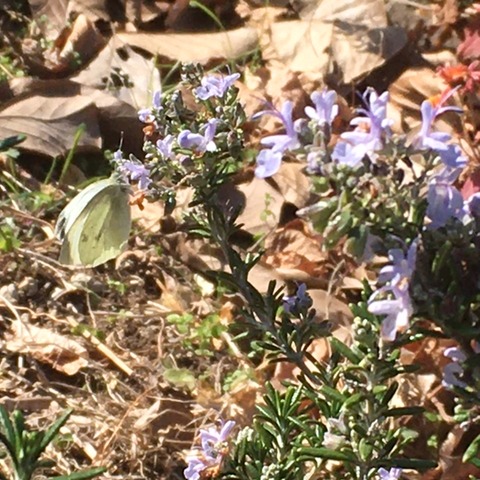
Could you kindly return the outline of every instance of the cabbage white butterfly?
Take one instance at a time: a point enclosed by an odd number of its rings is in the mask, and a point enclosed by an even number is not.
[[[109,178],[92,183],[75,196],[60,214],[55,229],[56,236],[62,241],[59,261],[64,264],[78,266],[97,266],[119,255],[127,243],[131,226],[131,217],[129,201],[130,186],[116,173]]]

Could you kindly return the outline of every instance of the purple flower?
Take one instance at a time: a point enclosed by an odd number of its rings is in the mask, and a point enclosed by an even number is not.
[[[467,358],[464,352],[459,348],[455,347],[451,347],[444,350],[444,356],[449,358],[453,361],[445,366],[443,372],[443,378],[442,383],[445,387],[450,388],[456,387],[465,388],[467,387],[467,384],[460,379],[460,378],[464,372],[463,368],[461,365]]]
[[[208,430],[200,430],[200,438],[203,451],[206,456],[216,459],[218,455],[218,450],[221,445],[226,442],[230,433],[235,426],[235,422],[230,420],[224,423],[219,431],[211,426]]]
[[[387,315],[382,323],[381,331],[382,337],[388,340],[392,341],[396,338],[397,331],[405,329],[409,323],[409,318],[413,312],[411,301],[409,294],[409,285],[415,269],[418,245],[418,239],[414,239],[405,254],[403,249],[390,249],[388,254],[391,264],[384,267],[380,270],[378,282],[387,284],[372,294],[368,301],[368,310],[375,315]],[[388,293],[390,298],[380,300],[375,300],[376,297]]]
[[[354,168],[361,162],[367,154],[373,162],[376,158],[376,152],[382,149],[384,144],[383,137],[390,134],[389,127],[392,122],[386,118],[386,110],[388,99],[388,92],[384,92],[382,95],[378,96],[374,89],[368,87],[362,98],[367,108],[361,108],[356,111],[366,116],[352,118],[350,124],[357,126],[353,132],[346,132],[341,135],[340,140],[335,146],[331,157],[338,162]]]
[[[453,361],[444,367],[442,384],[447,388],[459,387],[462,388],[467,388],[468,384],[460,379],[464,373],[464,370],[461,364],[467,360],[467,355],[459,347],[449,347],[444,350],[444,356],[452,360]],[[472,346],[473,350],[476,354],[480,353],[480,345],[478,342],[474,342]]]
[[[388,255],[391,264],[384,267],[380,270],[378,281],[381,283],[389,283],[389,285],[394,286],[410,281],[414,272],[418,246],[418,239],[415,239],[411,244],[406,255],[402,249],[393,249],[389,250]]]
[[[461,170],[458,173],[465,167],[467,163],[467,159],[458,145],[454,144],[450,144],[444,149],[439,150],[438,153],[444,165],[449,169],[457,169]]]
[[[475,193],[469,197],[465,203],[465,208],[469,210],[467,211],[474,217],[480,217],[480,193]]]
[[[307,164],[306,171],[310,174],[319,174],[322,172],[321,165],[322,165],[321,161],[325,154],[320,150],[312,150],[307,155]]]
[[[152,123],[155,119],[154,114],[159,111],[163,108],[161,104],[162,94],[161,89],[154,92],[152,99],[152,107],[142,109],[138,111],[138,117],[141,122],[146,123]]]
[[[275,152],[269,149],[264,149],[259,152],[256,160],[257,164],[255,171],[255,176],[262,179],[269,177],[277,173],[280,168],[283,154],[280,152]]]
[[[298,287],[296,292],[294,296],[283,296],[283,307],[286,313],[297,313],[306,310],[312,306],[312,299],[308,294],[306,284],[302,282]]]
[[[200,430],[200,438],[202,450],[194,454],[187,457],[188,466],[184,471],[184,475],[187,480],[200,480],[200,472],[209,467],[218,465],[222,462],[224,454],[222,451],[230,433],[235,425],[235,421],[226,421],[221,427],[220,431],[212,427],[207,430]]]
[[[300,146],[297,133],[295,129],[295,125],[292,118],[293,104],[291,101],[286,101],[282,107],[281,111],[275,110],[268,110],[257,113],[253,118],[257,118],[262,115],[270,114],[275,116],[281,120],[285,128],[286,132],[285,134],[273,135],[265,137],[261,140],[261,143],[269,147],[275,152],[283,152],[287,150],[294,150]]]
[[[226,92],[234,83],[240,76],[240,74],[236,73],[230,75],[224,76],[220,76],[208,75],[202,78],[200,87],[194,89],[194,93],[198,98],[202,100],[206,100],[211,97],[223,97]]]
[[[370,132],[373,132],[373,136],[380,137],[383,132],[389,134],[389,128],[393,122],[386,117],[389,94],[385,92],[379,96],[373,88],[368,87],[362,97],[364,103],[367,108],[359,108],[356,113],[362,113],[366,117],[356,117],[350,121],[350,125],[357,125],[367,123],[370,127]]]
[[[384,339],[391,341],[395,340],[398,331],[406,329],[409,324],[409,319],[413,311],[407,283],[406,285],[398,286],[385,286],[373,293],[368,302],[368,311],[376,315],[385,315],[381,328],[381,334]],[[375,300],[376,296],[387,292],[391,293],[393,298],[381,300]]]
[[[259,178],[266,178],[271,176],[278,172],[281,164],[282,156],[283,152],[295,149],[300,146],[296,129],[296,123],[292,120],[293,103],[287,100],[280,111],[273,109],[259,112],[251,118],[255,119],[267,114],[275,116],[281,120],[286,130],[286,134],[273,135],[265,137],[261,140],[262,144],[271,148],[262,150],[257,157],[257,167],[254,174]]]
[[[413,143],[414,147],[418,149],[427,149],[438,150],[445,149],[447,144],[451,139],[451,135],[444,132],[431,132],[433,122],[438,113],[436,109],[429,100],[423,101],[421,106],[422,122],[421,128]]]
[[[123,160],[123,154],[121,150],[119,148],[118,150],[114,152],[113,157],[118,166]]]
[[[121,173],[123,175],[130,178],[133,181],[137,181],[138,185],[141,190],[147,190],[152,181],[150,178],[150,169],[144,165],[139,161],[135,159],[131,159],[129,160],[125,160],[119,164],[118,169]]]
[[[335,103],[337,96],[336,91],[324,89],[322,92],[313,92],[311,95],[311,99],[316,108],[308,106],[305,109],[305,114],[310,118],[315,121],[321,126],[326,124],[331,125],[333,121],[338,114],[338,107]]]
[[[452,138],[450,134],[444,132],[432,131],[433,124],[437,116],[447,111],[463,112],[460,108],[452,106],[443,106],[446,101],[455,93],[457,89],[453,89],[444,93],[437,101],[428,99],[422,102],[421,108],[422,118],[421,129],[412,143],[415,148],[420,149],[429,149],[437,152],[445,168],[439,175],[439,178],[453,182],[458,176],[467,163],[467,159],[463,154],[459,146],[451,143]]]
[[[452,218],[456,218],[463,221],[468,213],[468,209],[465,207],[462,195],[455,187],[447,183],[443,183],[431,182],[429,186],[427,197],[428,204],[426,214],[431,221],[427,226],[428,229],[437,229],[444,226]]]
[[[371,136],[370,133],[359,132],[358,130],[353,132],[346,132],[341,135],[341,140],[336,144],[332,153],[332,158],[341,164],[354,168],[361,162],[367,154],[373,161],[376,157],[375,152],[383,148],[383,144],[382,140]]]
[[[446,101],[455,93],[457,89],[448,90],[442,94],[440,98],[436,99],[428,99],[422,102],[421,108],[422,118],[422,123],[421,128],[413,143],[414,146],[419,149],[425,149],[429,148],[433,150],[440,150],[445,148],[445,144],[450,141],[451,137],[448,133],[436,132],[432,132],[433,123],[437,116],[447,111],[453,111],[462,112],[461,108],[450,106],[443,106]]]
[[[200,480],[200,472],[206,468],[212,465],[202,460],[198,457],[192,456],[187,456],[187,460],[188,466],[184,471],[184,475],[187,480]]]
[[[387,470],[383,468],[379,468],[378,472],[380,480],[397,480],[399,479],[402,472],[402,469],[398,468],[392,468],[389,470]]]
[[[178,143],[180,147],[193,150],[198,154],[202,154],[206,151],[212,152],[216,150],[216,145],[213,140],[216,132],[216,128],[218,123],[218,119],[210,119],[206,125],[201,129],[204,131],[203,135],[198,133],[193,133],[189,130],[183,130],[178,136]]]
[[[156,143],[156,147],[159,153],[162,157],[164,159],[172,159],[176,156],[175,155],[172,150],[173,148],[173,144],[175,139],[174,136],[169,134],[163,139],[158,140]]]

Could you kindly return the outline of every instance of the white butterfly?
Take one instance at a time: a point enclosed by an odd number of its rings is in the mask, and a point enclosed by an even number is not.
[[[130,186],[118,175],[114,174],[109,178],[95,182],[88,186],[73,198],[60,214],[55,229],[56,235],[62,242],[59,261],[64,264],[78,266],[90,266],[94,267],[118,256],[126,245],[129,237],[131,225],[131,217],[129,201]]]

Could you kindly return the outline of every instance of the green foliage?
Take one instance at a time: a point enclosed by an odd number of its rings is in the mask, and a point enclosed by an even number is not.
[[[302,376],[300,386],[288,386],[282,395],[268,385],[263,405],[257,407],[258,412],[251,428],[244,429],[239,435],[221,478],[235,480],[267,479],[278,480],[303,480],[307,472],[315,476],[321,473],[324,479],[366,480],[375,478],[380,467],[388,468],[393,466],[421,470],[434,467],[435,462],[402,457],[401,453],[404,447],[416,438],[416,433],[404,428],[392,428],[392,417],[420,414],[423,410],[418,407],[392,408],[390,404],[398,387],[397,377],[404,369],[398,361],[398,350],[389,347],[382,349],[375,345],[366,345],[363,341],[368,328],[370,337],[378,332],[378,320],[368,313],[365,304],[360,304],[355,308],[357,315],[354,325],[354,342],[350,348],[338,340],[331,339],[333,352],[329,365],[323,365],[311,357],[318,383],[312,385],[310,377]]]
[[[0,83],[5,82],[13,78],[24,77],[26,73],[23,67],[19,66],[18,62],[13,55],[7,52],[0,54]]]
[[[5,138],[5,139],[0,140],[0,152],[6,152],[8,157],[9,155],[10,157],[9,152],[13,152],[12,148],[25,140],[26,136],[23,134],[18,134],[18,135]]]
[[[196,387],[196,378],[189,369],[183,368],[171,367],[165,369],[162,375],[165,381],[166,381],[173,385],[177,388],[185,388],[191,391]]]
[[[417,441],[418,433],[401,426],[403,417],[425,414],[421,405],[396,406],[394,399],[404,374],[413,372],[417,367],[400,363],[400,348],[431,334],[455,339],[465,360],[453,366],[462,372],[455,387],[458,403],[457,422],[479,423],[480,360],[479,225],[472,208],[466,221],[458,205],[452,206],[447,226],[430,230],[425,224],[428,186],[448,181],[438,173],[441,156],[419,143],[420,153],[403,138],[387,135],[388,141],[382,151],[363,143],[358,144],[373,150],[372,159],[362,151],[353,168],[332,160],[330,124],[300,120],[289,133],[288,119],[283,118],[288,138],[296,145],[291,153],[307,161],[309,170],[315,173],[313,193],[319,196],[318,203],[301,211],[322,234],[324,248],[335,248],[345,240],[345,249],[357,257],[388,254],[393,264],[381,272],[383,286],[373,293],[365,282],[361,301],[351,306],[354,318],[352,343],[348,345],[334,338],[329,339],[330,356],[322,362],[312,355],[309,348],[314,340],[331,335],[331,322],[319,321],[305,286],[299,286],[295,295],[287,298],[273,280],[264,294],[249,281],[250,273],[261,257],[261,252],[243,252],[232,243],[240,229],[238,222],[239,207],[224,202],[219,191],[241,167],[245,156],[244,127],[246,116],[233,86],[223,89],[222,79],[206,78],[198,91],[203,72],[196,66],[183,66],[182,87],[193,90],[197,108],[192,110],[184,100],[180,89],[167,94],[150,109],[147,122],[154,133],[144,144],[150,200],[163,199],[169,213],[175,205],[176,188],[186,186],[194,190],[183,228],[219,247],[229,269],[203,273],[222,289],[241,298],[237,341],[247,346],[250,357],[257,355],[274,363],[287,362],[298,371],[297,383],[276,390],[269,383],[252,425],[241,432],[227,457],[225,431],[213,436],[211,445],[202,437],[203,459],[190,460],[189,471],[204,466],[203,474],[231,480],[303,480],[307,477],[329,480],[371,480],[388,475],[397,479],[403,468],[422,471],[435,466],[435,460],[406,457],[406,447]],[[211,341],[223,328],[214,316],[199,321],[190,314],[168,316],[167,320],[181,336],[184,345],[199,355],[211,355]],[[354,135],[370,144],[369,129],[374,121],[385,124],[382,111],[387,98],[383,95],[378,119],[373,113]],[[477,463],[480,440],[475,438],[465,453],[465,461]],[[454,194],[452,180],[434,206],[440,211]],[[168,375],[188,388],[188,373],[178,368]],[[441,331],[432,331],[415,324],[415,319],[433,319]],[[441,145],[443,155],[456,154],[455,145]],[[263,219],[269,216],[271,198],[267,198]],[[378,98],[375,92],[369,91],[371,102]],[[424,138],[432,128],[424,124]],[[364,119],[356,118],[353,124],[360,125]],[[396,468],[392,474],[381,470]],[[379,136],[374,142],[384,145]],[[344,147],[351,144],[345,136]],[[370,311],[383,312],[376,317]]]
[[[424,192],[421,187],[430,175],[434,166],[435,156],[427,155],[423,158],[422,173],[418,176],[419,165],[415,164],[408,158],[409,150],[399,142],[391,146],[391,151],[386,152],[373,163],[367,159],[356,169],[333,163],[327,156],[321,170],[324,176],[314,181],[314,190],[321,198],[316,204],[301,211],[303,216],[310,218],[316,230],[325,236],[324,245],[328,248],[334,248],[343,237],[348,237],[350,251],[358,256],[364,252],[367,235],[371,234],[388,241],[388,237],[393,235],[404,239],[413,239],[422,228],[426,202]]]
[[[0,251],[5,252],[10,252],[17,248],[21,245],[21,242],[17,236],[16,230],[17,230],[12,218],[4,218],[0,224]]]
[[[211,276],[246,299],[241,318],[259,338],[256,345],[267,352],[272,362],[286,361],[295,365],[300,371],[301,387],[289,387],[284,397],[270,387],[264,399],[266,406],[257,406],[258,415],[246,438],[236,445],[223,478],[243,480],[252,479],[302,480],[308,469],[315,469],[327,479],[369,480],[375,477],[379,468],[399,467],[425,470],[435,465],[432,461],[402,458],[401,454],[405,446],[415,439],[414,433],[403,428],[392,428],[392,418],[423,413],[420,407],[392,408],[390,403],[398,387],[397,377],[406,370],[398,361],[400,351],[393,345],[380,346],[380,319],[368,312],[366,302],[351,307],[355,316],[353,345],[349,347],[336,339],[331,339],[332,355],[326,367],[309,353],[308,348],[313,340],[329,334],[329,322],[318,323],[307,297],[290,308],[289,312],[281,308],[284,299],[272,281],[266,294],[262,295],[248,280],[248,274],[259,257],[242,257],[232,246],[230,239],[237,227],[234,216],[226,217],[216,206],[215,197],[203,199],[202,206],[206,210],[211,237],[222,249],[230,265],[231,274],[224,272],[211,272]],[[331,461],[340,461],[341,465],[329,474]],[[319,412],[321,420],[317,420],[314,412]]]
[[[83,324],[79,324],[77,325],[71,329],[71,333],[75,335],[83,335],[84,332],[87,332],[94,337],[103,342],[106,338],[105,332],[102,331],[96,328]]]
[[[253,369],[247,368],[243,368],[245,369],[240,369],[236,370],[231,373],[226,375],[223,382],[223,391],[227,392],[233,389],[238,385],[242,385],[249,380],[255,378]]]
[[[261,479],[263,474],[269,476],[266,478],[289,480],[304,478],[305,467],[298,459],[297,449],[301,446],[305,431],[311,430],[309,423],[308,408],[302,407],[302,387],[288,387],[284,395],[276,391],[267,384],[267,392],[264,398],[266,404],[258,407],[258,413],[254,421],[253,428],[248,428],[241,432],[237,439],[237,443],[223,474],[220,478],[233,480]]]
[[[200,320],[188,313],[183,314],[171,314],[166,317],[167,322],[175,327],[182,340],[182,344],[186,349],[194,351],[195,354],[204,357],[208,357],[214,355],[212,348],[212,340],[220,338],[222,333],[227,329],[220,321],[220,316],[216,314],[211,314]]]
[[[275,216],[273,212],[270,208],[273,199],[271,195],[267,192],[265,195],[265,209],[261,212],[260,217],[260,218],[263,222],[267,221],[269,217],[273,217]]]
[[[5,472],[0,472],[0,480],[31,480],[35,472],[40,469],[51,468],[55,463],[47,459],[42,461],[41,457],[48,445],[54,441],[58,435],[61,428],[65,424],[72,413],[71,408],[63,414],[49,427],[45,430],[31,431],[27,428],[22,412],[16,410],[9,416],[5,408],[0,405],[0,441],[8,454],[11,465],[11,477]],[[106,470],[102,467],[91,469],[62,476],[48,477],[58,480],[86,480],[98,476]]]
[[[122,296],[126,294],[128,288],[126,284],[120,281],[112,279],[108,279],[107,282],[108,286],[118,293],[118,294]]]

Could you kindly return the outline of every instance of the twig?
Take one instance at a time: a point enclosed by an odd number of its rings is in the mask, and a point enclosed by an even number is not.
[[[80,331],[82,336],[91,342],[94,347],[106,357],[122,371],[129,376],[133,375],[133,370],[122,360],[108,347],[99,340],[87,330],[79,328],[80,324],[72,318],[67,318],[66,321],[74,328],[78,331]]]

